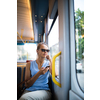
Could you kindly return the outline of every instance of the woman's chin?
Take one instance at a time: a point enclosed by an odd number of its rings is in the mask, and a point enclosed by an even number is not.
[[[44,58],[46,58],[46,55],[43,55]]]
[[[46,57],[47,56],[43,56],[41,57],[45,59]]]

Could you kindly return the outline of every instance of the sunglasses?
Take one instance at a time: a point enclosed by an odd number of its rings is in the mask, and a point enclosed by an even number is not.
[[[45,49],[41,49],[42,52],[46,52],[44,51],[48,52],[51,50]]]

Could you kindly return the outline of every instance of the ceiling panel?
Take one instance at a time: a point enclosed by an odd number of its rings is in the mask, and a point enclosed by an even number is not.
[[[32,19],[31,15],[32,17],[31,11],[30,0],[17,0],[17,31],[21,37],[21,35],[22,35],[22,39],[24,40],[26,38],[23,38],[24,36],[25,37],[34,38],[33,28],[32,23]],[[21,34],[21,30],[23,29],[23,31]]]
[[[32,9],[34,11],[34,13],[32,13],[33,14],[33,20],[35,20],[35,22],[34,23],[36,27],[34,31],[36,31],[35,34],[38,39],[38,42],[41,42],[41,37],[40,37],[40,34],[42,36],[44,34],[44,21],[47,16],[48,12],[49,9],[48,8],[49,8],[49,5],[48,2],[49,0],[31,0],[32,1]],[[36,30],[37,30],[37,31]],[[37,36],[38,36],[38,37]]]

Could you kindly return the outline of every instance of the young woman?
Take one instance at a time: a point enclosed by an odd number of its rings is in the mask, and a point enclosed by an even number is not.
[[[20,99],[18,100],[51,100],[52,95],[49,88],[48,83],[49,70],[52,75],[52,62],[50,56],[48,54],[49,50],[47,45],[44,43],[42,42],[38,44],[37,48],[36,52],[37,50],[37,59],[34,61],[29,62],[31,63],[27,63],[26,67],[25,76],[25,80],[30,78],[30,80],[28,80],[25,84],[25,85],[27,88],[24,92]],[[49,61],[45,61],[45,58],[49,59],[47,60]],[[49,67],[45,68],[47,67],[45,66],[51,66]]]

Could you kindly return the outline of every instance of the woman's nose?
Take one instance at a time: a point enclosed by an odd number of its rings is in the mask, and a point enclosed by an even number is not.
[[[45,54],[47,52],[45,49]]]

